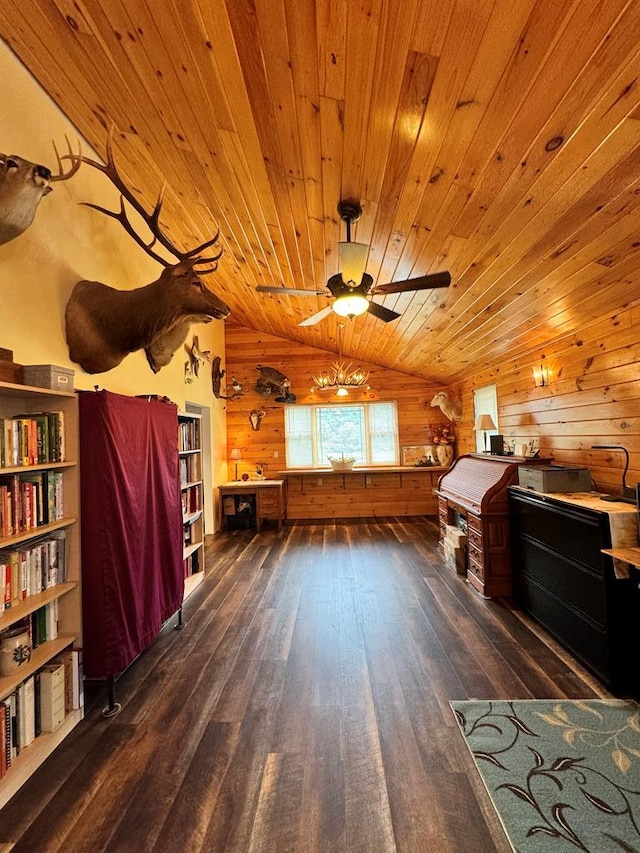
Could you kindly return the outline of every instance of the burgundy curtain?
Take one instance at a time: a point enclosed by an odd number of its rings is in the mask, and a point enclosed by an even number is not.
[[[79,395],[83,627],[84,671],[89,678],[105,678],[120,672],[155,639],[164,622],[181,607],[184,590],[182,563],[182,520],[177,437],[177,408],[174,404],[120,395],[105,391],[94,392],[80,391]]]

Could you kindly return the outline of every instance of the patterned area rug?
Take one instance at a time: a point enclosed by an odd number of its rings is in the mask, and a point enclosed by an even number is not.
[[[594,853],[640,853],[640,706],[634,702],[619,700],[529,700],[503,701],[473,700],[450,702],[458,723],[513,848],[519,853],[568,853],[575,851]]]

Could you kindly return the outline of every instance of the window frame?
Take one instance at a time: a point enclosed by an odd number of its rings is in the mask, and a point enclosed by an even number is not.
[[[328,460],[324,463],[319,461],[318,409],[333,409],[338,410],[346,407],[359,408],[363,409],[363,445],[365,453],[365,461],[358,463],[364,467],[388,467],[399,466],[400,462],[398,416],[398,409],[396,401],[381,401],[358,401],[337,403],[323,402],[306,403],[290,407],[285,407],[284,431],[286,468],[290,470],[331,470],[331,465]],[[387,406],[391,413],[394,427],[392,432],[394,444],[394,461],[372,462],[372,418],[371,413],[375,407]],[[289,412],[308,410],[310,415],[310,445],[312,462],[308,465],[293,465],[290,458]]]

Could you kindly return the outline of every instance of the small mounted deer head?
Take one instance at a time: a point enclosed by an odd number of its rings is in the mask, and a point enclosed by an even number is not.
[[[81,164],[81,151],[80,146],[78,155],[73,155],[68,138],[65,137],[73,162],[71,167],[66,173],[54,142],[54,149],[58,163],[58,173],[54,176],[48,167],[33,163],[16,155],[7,155],[0,153],[0,245],[7,243],[22,234],[33,222],[40,200],[52,191],[51,183],[70,179],[77,171]]]
[[[249,415],[249,418],[251,426],[254,431],[258,431],[260,428],[262,420],[266,414],[266,410],[252,410]]]
[[[200,245],[187,251],[178,250],[163,232],[159,224],[164,192],[163,186],[152,212],[148,213],[123,182],[113,161],[111,130],[107,144],[107,164],[103,165],[82,156],[82,161],[106,174],[120,193],[120,212],[115,212],[91,203],[84,204],[119,221],[127,232],[142,249],[165,268],[158,280],[131,291],[120,291],[99,282],[81,281],[76,284],[67,305],[65,321],[70,358],[90,373],[104,372],[117,366],[127,354],[144,348],[151,368],[156,372],[170,361],[175,351],[185,340],[192,322],[206,322],[227,317],[231,311],[225,303],[205,287],[200,275],[215,271],[221,250],[204,257],[200,255],[218,241],[219,232]],[[148,243],[136,232],[127,215],[125,200],[142,218],[149,228],[152,236]],[[157,243],[179,260],[173,265],[154,250]],[[204,264],[205,269],[195,269]]]

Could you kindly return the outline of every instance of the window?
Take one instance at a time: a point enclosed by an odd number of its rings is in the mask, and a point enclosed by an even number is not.
[[[496,430],[486,430],[487,442],[489,441],[488,436],[495,435],[499,433],[498,413],[496,384],[480,387],[474,391],[474,423],[476,423],[477,417],[481,414],[490,414],[496,426]],[[476,452],[482,452],[485,450],[485,432],[481,431],[476,431]]]
[[[355,404],[286,406],[285,413],[286,464],[288,468],[309,468],[330,467],[329,456],[339,457],[343,454],[355,458],[356,464],[373,465],[398,465],[398,437],[396,404],[392,402]]]

